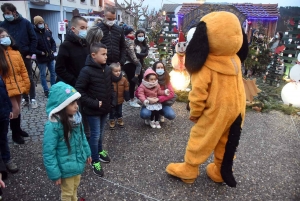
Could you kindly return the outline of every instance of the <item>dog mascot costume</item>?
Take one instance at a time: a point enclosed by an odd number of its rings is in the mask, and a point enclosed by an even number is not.
[[[231,187],[236,187],[236,182],[233,176],[232,168],[234,155],[240,139],[241,129],[245,115],[246,100],[244,86],[242,79],[241,62],[246,58],[248,51],[247,39],[245,34],[237,17],[233,13],[222,11],[220,12],[213,12],[206,15],[201,19],[187,48],[186,53],[186,67],[191,75],[192,90],[189,94],[190,118],[195,124],[190,131],[190,137],[187,144],[186,151],[183,163],[172,163],[168,165],[166,169],[167,173],[179,178],[184,182],[189,183],[193,183],[199,174],[199,165],[206,161],[213,151],[214,153],[214,162],[209,164],[206,169],[207,175],[215,182],[224,182]]]

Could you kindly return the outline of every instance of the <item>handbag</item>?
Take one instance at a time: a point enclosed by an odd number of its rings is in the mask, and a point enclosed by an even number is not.
[[[166,106],[172,106],[175,102],[177,98],[177,94],[176,96],[175,92],[173,98],[170,99],[161,103],[163,104],[161,105]]]

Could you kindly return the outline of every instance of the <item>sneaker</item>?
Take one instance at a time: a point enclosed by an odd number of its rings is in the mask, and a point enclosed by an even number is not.
[[[165,122],[165,120],[164,116],[160,116],[160,122],[163,122],[161,123]]]
[[[17,165],[10,160],[10,161],[7,162],[6,165],[7,170],[11,173],[15,173],[18,172],[19,169],[18,169]]]
[[[114,130],[115,128],[115,120],[109,120],[109,124],[110,130]]]
[[[45,98],[48,98],[49,94],[49,91],[46,91],[44,92]]]
[[[155,120],[151,121],[150,120],[150,125],[152,128],[156,128],[156,125],[154,121]]]
[[[138,104],[134,101],[128,101],[130,102],[130,106],[138,108],[140,108],[140,105]]]
[[[110,162],[110,157],[109,159],[108,152],[105,150],[101,150],[103,151],[99,152],[99,157],[101,162],[108,163]]]
[[[117,121],[118,126],[121,128],[123,128],[124,127],[124,123],[123,118],[118,118]]]
[[[145,119],[144,122],[146,125],[150,125],[150,122],[149,124],[150,120],[149,119]]]
[[[93,162],[92,165],[93,169],[93,173],[98,176],[103,177],[104,175],[104,173],[100,163],[100,161],[96,162]]]
[[[21,106],[29,106],[29,101],[27,101],[24,99],[22,99]]]
[[[31,108],[35,109],[36,108],[38,107],[37,101],[34,99],[32,99],[31,102]]]
[[[159,121],[156,121],[155,124],[156,128],[160,129],[161,127]]]

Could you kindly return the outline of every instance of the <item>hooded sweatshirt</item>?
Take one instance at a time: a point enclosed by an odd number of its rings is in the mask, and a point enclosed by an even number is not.
[[[142,83],[139,88],[138,93],[138,97],[141,102],[144,103],[144,101],[148,98],[146,97],[154,98],[160,96],[165,95],[165,91],[163,90],[161,90],[160,86],[157,82],[157,85],[151,88],[148,88]],[[144,78],[143,81],[145,81],[148,74],[154,74],[157,78],[157,74],[150,68],[146,70],[144,74]]]
[[[46,107],[46,111],[48,118],[48,120],[45,125],[43,144],[43,159],[47,174],[49,178],[54,181],[58,180],[60,178],[66,178],[81,174],[84,170],[85,164],[87,159],[91,154],[89,146],[85,136],[83,127],[81,121],[81,116],[78,111],[70,120],[72,124],[72,129],[69,136],[70,149],[69,151],[64,138],[63,126],[60,121],[58,115],[53,115],[60,111],[77,99],[82,95],[71,86],[62,82],[59,82],[51,87],[48,100]]]

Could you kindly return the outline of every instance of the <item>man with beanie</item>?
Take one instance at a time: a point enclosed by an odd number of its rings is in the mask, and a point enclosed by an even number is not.
[[[30,96],[31,108],[37,108],[38,106],[36,99],[35,84],[33,80],[32,66],[31,61],[31,57],[36,51],[37,42],[37,38],[33,27],[31,23],[27,19],[23,18],[21,14],[18,13],[16,8],[13,4],[9,3],[5,3],[1,5],[1,9],[5,20],[0,24],[0,26],[6,29],[11,37],[15,40],[21,54],[23,58],[28,74],[30,81],[31,86],[30,87]],[[22,104],[25,105],[29,105],[29,99],[28,95],[23,95],[24,100]]]
[[[124,34],[123,29],[119,26],[115,24],[116,15],[116,11],[115,8],[111,7],[106,7],[104,13],[104,18],[102,23],[98,24],[98,25],[101,29],[103,32],[103,38],[101,39],[101,43],[105,44],[107,47],[107,65],[109,65],[112,63],[116,63],[118,62],[123,66],[125,62],[125,50],[126,48]]]
[[[56,52],[56,46],[55,42],[53,38],[49,32],[45,30],[45,24],[43,18],[40,16],[35,16],[34,19],[34,25],[35,25],[34,29],[36,33],[38,41],[36,53],[36,55],[39,71],[40,69],[40,76],[41,82],[44,92],[45,97],[48,98],[49,90],[46,79],[46,69],[47,67],[50,73],[50,80],[51,86],[56,83],[55,82],[56,76],[54,62],[54,54],[52,53]]]

